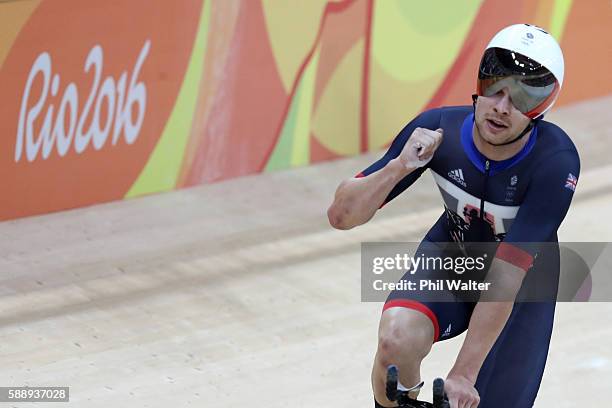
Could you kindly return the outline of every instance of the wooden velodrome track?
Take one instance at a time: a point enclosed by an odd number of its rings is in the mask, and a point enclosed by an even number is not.
[[[369,224],[344,233],[330,229],[325,214],[338,181],[361,170],[379,154],[359,157],[88,208],[0,223],[0,386],[27,385],[71,386],[69,407],[371,407],[370,369],[375,347],[380,304],[360,302],[360,242],[392,240],[418,241],[443,209],[431,176],[424,176],[411,190],[384,208]],[[536,407],[611,407],[612,373],[612,327],[609,320],[612,304],[559,304],[547,370]],[[609,214],[612,201],[611,130],[612,96],[558,109],[546,118],[561,125],[574,139],[582,156],[582,172],[575,199],[559,234],[564,241],[611,241]],[[421,395],[429,399],[432,377],[446,374],[464,336],[437,344],[424,364],[423,375],[429,386]],[[18,407],[66,406],[58,403],[18,403]]]

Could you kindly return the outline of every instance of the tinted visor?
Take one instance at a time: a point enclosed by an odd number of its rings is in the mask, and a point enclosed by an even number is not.
[[[485,51],[480,65],[477,90],[478,95],[487,96],[492,96],[504,88],[508,88],[513,105],[522,113],[532,118],[537,117],[549,107],[557,97],[559,90],[558,82],[552,73],[540,64],[524,55],[500,48],[490,48]]]

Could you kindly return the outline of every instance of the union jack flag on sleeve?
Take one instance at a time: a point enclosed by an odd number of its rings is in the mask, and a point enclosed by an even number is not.
[[[567,179],[565,183],[565,187],[572,190],[573,191],[575,191],[577,183],[578,180],[576,176],[575,176],[571,173],[569,173]]]

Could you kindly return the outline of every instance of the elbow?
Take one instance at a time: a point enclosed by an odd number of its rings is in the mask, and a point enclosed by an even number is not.
[[[329,223],[333,228],[340,230],[347,230],[352,228],[353,226],[347,223],[345,215],[343,215],[341,210],[339,210],[333,203],[328,210],[327,215]]]

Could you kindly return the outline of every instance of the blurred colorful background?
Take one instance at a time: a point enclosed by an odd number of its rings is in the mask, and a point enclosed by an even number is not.
[[[376,0],[128,0],[108,2],[84,2],[76,0],[23,0],[0,3],[0,169],[4,182],[0,220],[4,220],[148,194],[355,155],[385,147],[408,120],[421,111],[438,105],[469,105],[480,56],[489,39],[502,27],[522,21],[548,29],[560,42],[566,58],[566,76],[558,106],[612,93],[612,31],[609,0],[428,1]]]

